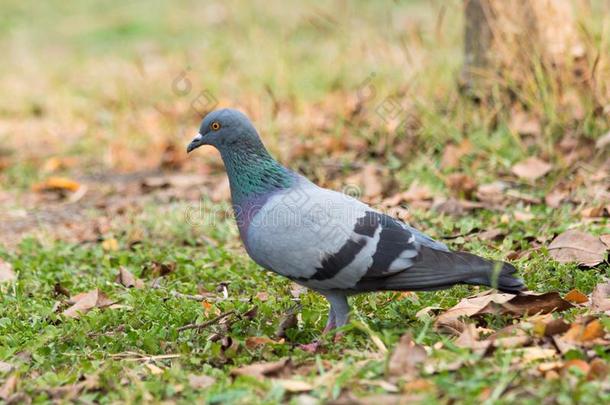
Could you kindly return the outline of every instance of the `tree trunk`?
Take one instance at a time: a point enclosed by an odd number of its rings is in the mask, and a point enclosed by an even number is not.
[[[464,0],[465,23],[464,34],[464,63],[461,75],[461,85],[467,93],[477,98],[486,98],[492,85],[507,85],[518,88],[529,85],[541,68],[546,72],[553,72],[554,77],[558,75],[564,80],[572,75],[573,61],[584,57],[584,48],[579,38],[571,0]]]

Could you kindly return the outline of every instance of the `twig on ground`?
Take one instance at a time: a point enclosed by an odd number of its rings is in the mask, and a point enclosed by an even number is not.
[[[209,326],[214,324],[227,317],[228,316],[235,314],[235,310],[231,310],[221,314],[215,318],[200,324],[190,324],[177,328],[177,331],[180,332],[185,330],[196,329],[202,329]]]

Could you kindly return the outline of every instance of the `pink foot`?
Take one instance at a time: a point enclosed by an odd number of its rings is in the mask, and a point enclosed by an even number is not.
[[[307,344],[301,344],[298,346],[300,349],[309,353],[317,353],[321,347],[321,341],[318,340]]]

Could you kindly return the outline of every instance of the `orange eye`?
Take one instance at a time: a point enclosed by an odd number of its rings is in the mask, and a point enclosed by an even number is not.
[[[220,129],[221,126],[220,123],[216,122],[212,122],[210,126],[212,130],[216,131]]]

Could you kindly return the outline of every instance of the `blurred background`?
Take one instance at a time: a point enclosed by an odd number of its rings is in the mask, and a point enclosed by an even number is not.
[[[0,202],[9,239],[52,222],[54,227],[79,217],[88,209],[122,209],[152,191],[179,189],[172,197],[194,200],[210,197],[215,201],[226,201],[229,195],[218,153],[208,148],[188,158],[184,150],[206,112],[219,107],[240,108],[251,117],[270,150],[284,163],[304,173],[323,185],[341,190],[348,183],[364,200],[398,209],[404,203],[428,208],[432,205],[456,214],[503,200],[508,186],[529,186],[530,201],[517,198],[516,202],[541,202],[550,194],[552,206],[598,202],[596,213],[607,215],[603,207],[608,197],[608,132],[610,77],[608,29],[610,2],[601,0],[429,1],[366,2],[348,1],[288,3],[280,1],[178,2],[161,1],[37,2],[5,0],[0,15],[0,44],[4,56],[0,71]]]

